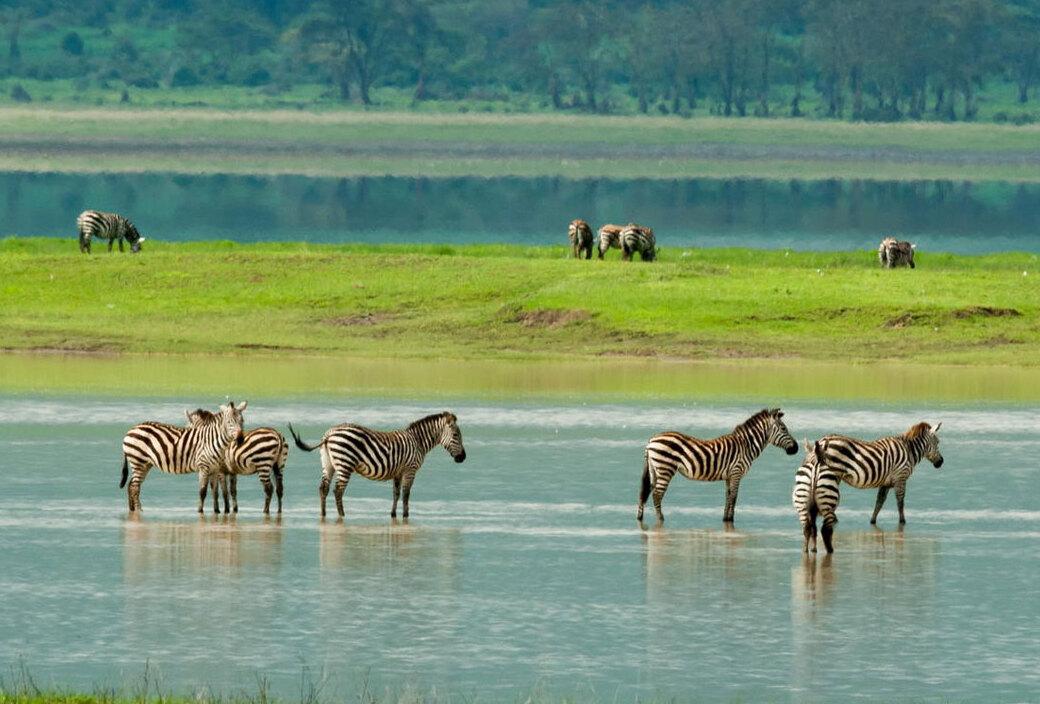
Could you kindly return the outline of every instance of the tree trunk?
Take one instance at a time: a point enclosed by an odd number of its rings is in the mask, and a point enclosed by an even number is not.
[[[795,92],[790,105],[790,117],[801,117],[800,102],[802,98],[803,78],[803,66],[804,52],[802,43],[799,41],[799,46],[796,63],[794,68],[795,72]]]
[[[413,96],[413,101],[417,102],[425,100],[427,96],[426,81],[426,77],[427,73],[425,57],[421,57],[420,60],[418,70],[418,77]]]
[[[769,117],[769,108],[768,99],[770,83],[769,72],[770,50],[770,37],[767,31],[763,36],[763,64],[761,80],[758,115],[765,117]]]
[[[554,72],[550,76],[548,86],[549,92],[554,109],[559,110],[563,109],[563,104],[560,91],[560,83],[558,74]]]
[[[854,66],[851,71],[850,78],[853,96],[852,120],[861,120],[863,113],[863,96],[861,70],[859,66]]]
[[[1026,104],[1028,101],[1028,90],[1030,86],[1028,82],[1024,80],[1020,80],[1018,83],[1018,102],[1021,104]]]

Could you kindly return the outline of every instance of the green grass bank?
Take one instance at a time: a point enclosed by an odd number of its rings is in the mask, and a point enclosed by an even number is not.
[[[146,243],[143,255],[80,254],[72,239],[10,238],[0,241],[0,348],[6,351],[110,354],[147,353],[385,358],[495,360],[643,360],[868,362],[1033,367],[1040,363],[1040,257],[1028,253],[967,256],[921,252],[917,270],[881,270],[873,252],[811,253],[780,251],[663,248],[657,263],[621,262],[615,250],[603,262],[568,259],[566,248],[509,246],[240,244],[213,242],[192,244]]]
[[[29,171],[234,173],[326,175],[525,176],[609,177],[623,161],[625,177],[667,178],[696,177],[950,179],[1040,181],[1040,125],[1013,126],[990,124],[940,123],[865,124],[800,119],[617,117],[542,114],[520,115],[331,111],[99,108],[85,109],[0,107],[0,169]]]

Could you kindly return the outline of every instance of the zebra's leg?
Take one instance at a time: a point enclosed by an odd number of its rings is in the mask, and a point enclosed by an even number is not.
[[[739,489],[740,477],[732,478],[726,480],[726,498],[723,521],[731,524],[734,520],[735,506],[737,499]]]
[[[124,239],[121,235],[118,239],[118,243],[119,249],[120,252],[124,252]]]
[[[825,547],[827,553],[834,553],[832,538],[835,526],[838,520],[834,512],[828,512],[823,515],[823,524],[821,530],[823,540]]]
[[[113,246],[115,240],[113,238],[109,238],[108,241],[108,252],[110,253],[112,252]]]
[[[401,491],[401,486],[402,482],[400,477],[393,478],[393,499],[391,513],[392,518],[397,518],[397,510],[399,498]]]
[[[662,510],[662,505],[663,497],[667,489],[670,482],[674,476],[674,469],[655,468],[654,475],[654,483],[652,496],[656,515],[659,521],[663,522],[664,518]]]
[[[652,483],[649,464],[649,459],[646,453],[644,455],[644,465],[637,505],[637,521],[642,521],[643,519],[645,504],[651,493],[652,489]]]
[[[906,522],[904,511],[904,502],[906,487],[905,481],[895,486],[895,492],[897,501],[897,505],[899,517],[899,524],[903,526]]]
[[[227,483],[226,489],[230,491],[225,491],[224,498],[224,505],[225,513],[231,513],[232,506],[235,513],[238,513],[237,494],[237,474],[232,474],[228,475],[224,475]],[[230,492],[230,506],[228,495]]]
[[[209,474],[204,471],[199,471],[198,475],[199,493],[197,512],[201,514],[204,513],[204,505],[207,495],[207,490],[209,486],[210,480]],[[216,512],[219,513],[219,505]]]
[[[146,465],[140,466],[134,465],[127,489],[129,509],[132,512],[141,510],[140,496],[141,485],[146,477],[151,465]]]
[[[275,473],[276,494],[278,501],[278,514],[282,514],[283,485],[283,478],[282,471],[276,468]]]
[[[879,488],[875,506],[870,522],[871,525],[876,525],[877,517],[879,514],[887,497],[889,491],[889,487],[885,486]]]
[[[344,517],[345,513],[343,503],[343,496],[351,474],[350,471],[336,472],[335,499],[339,517]]]
[[[414,471],[402,477],[402,494],[403,510],[402,515],[405,520],[409,517],[409,504],[411,488],[414,482],[415,475]]]
[[[265,498],[263,512],[267,516],[270,512],[270,507],[271,501],[274,491],[274,486],[272,483],[269,470],[265,469],[258,473],[259,479],[263,487]]]

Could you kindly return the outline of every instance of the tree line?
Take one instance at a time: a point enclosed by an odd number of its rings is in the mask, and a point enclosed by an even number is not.
[[[1,39],[0,66],[8,78],[72,79],[82,86],[119,82],[143,88],[237,85],[261,87],[274,93],[302,84],[325,84],[328,99],[372,105],[374,88],[389,86],[407,92],[412,101],[532,98],[549,109],[607,113],[630,110],[685,115],[696,112],[730,116],[814,115],[857,120],[975,119],[981,91],[988,85],[1013,86],[1019,104],[1034,100],[1040,79],[1040,0],[113,0],[0,0]]]

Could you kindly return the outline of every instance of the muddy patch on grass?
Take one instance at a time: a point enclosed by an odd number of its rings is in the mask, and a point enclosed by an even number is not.
[[[246,350],[271,351],[290,351],[299,352],[306,351],[308,349],[301,347],[265,344],[259,343],[242,343],[236,345],[236,348]]]
[[[348,327],[357,326],[369,326],[376,325],[394,320],[396,316],[389,313],[364,313],[352,315],[335,317],[324,319],[322,322],[329,325]]]
[[[965,308],[957,309],[952,312],[952,317],[959,319],[970,319],[978,317],[990,318],[991,317],[1019,317],[1023,314],[1016,309],[1010,308],[1001,308],[985,306],[971,306]]]
[[[572,324],[589,320],[593,317],[588,311],[581,309],[567,309],[561,310],[538,309],[529,311],[520,311],[513,320],[525,327],[537,327],[553,329],[557,329]]]
[[[915,315],[909,312],[905,312],[895,317],[888,319],[883,323],[882,327],[889,329],[901,329],[909,326],[915,322]],[[917,322],[922,322],[919,318]]]

